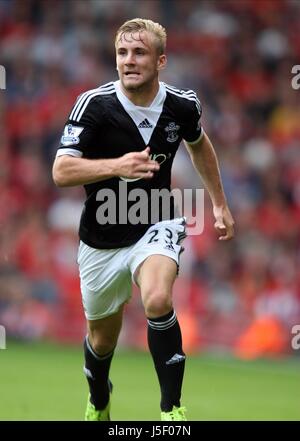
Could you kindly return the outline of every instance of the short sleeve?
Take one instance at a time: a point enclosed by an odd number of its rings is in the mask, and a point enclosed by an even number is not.
[[[203,133],[203,129],[201,123],[202,107],[200,102],[195,93],[191,95],[187,101],[186,118],[186,123],[184,127],[182,132],[184,140],[191,144],[195,143],[202,137]]]
[[[100,104],[94,98],[84,104],[80,95],[71,111],[63,131],[56,156],[69,155],[77,157],[85,157],[85,155],[97,142],[99,131],[103,122],[103,117]]]

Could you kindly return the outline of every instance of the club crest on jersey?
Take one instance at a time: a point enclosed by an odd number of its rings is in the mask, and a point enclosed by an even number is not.
[[[68,124],[64,129],[64,133],[61,139],[61,144],[65,146],[67,146],[74,145],[79,143],[79,136],[81,132],[82,132],[84,128],[83,127],[73,126],[72,124]]]
[[[177,141],[178,137],[179,137],[177,132],[180,128],[180,126],[175,124],[175,122],[171,122],[171,124],[170,122],[166,128],[165,126],[165,130],[167,133],[168,134],[167,139],[168,142],[173,142]]]

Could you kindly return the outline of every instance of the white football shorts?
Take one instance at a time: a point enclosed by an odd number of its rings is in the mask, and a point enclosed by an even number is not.
[[[163,255],[171,258],[179,265],[179,258],[180,254],[183,249],[181,244],[186,236],[185,226],[186,222],[186,217],[176,218],[176,219],[158,222],[150,227],[137,243],[128,247],[116,249],[96,249],[91,247],[80,241],[78,253],[78,261],[81,286],[82,300],[86,318],[89,320],[95,320],[104,318],[117,312],[122,304],[129,301],[132,293],[132,281],[136,283],[134,278],[135,272],[141,263],[148,257],[152,255]]]

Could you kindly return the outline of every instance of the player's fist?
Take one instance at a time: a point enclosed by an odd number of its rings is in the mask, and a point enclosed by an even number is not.
[[[223,240],[222,241],[231,239],[234,235],[234,221],[229,209],[227,205],[223,206],[215,206],[213,207],[213,211],[215,219],[215,223],[214,226],[219,236],[219,240]]]
[[[147,146],[143,151],[139,152],[131,152],[124,155],[118,159],[117,170],[116,174],[121,177],[133,179],[140,179],[142,178],[149,179],[153,177],[155,172],[159,170],[160,167],[158,162],[151,160],[150,153],[150,147]]]

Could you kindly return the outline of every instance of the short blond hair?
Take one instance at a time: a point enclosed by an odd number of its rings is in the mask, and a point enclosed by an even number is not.
[[[164,54],[166,49],[166,40],[167,36],[166,31],[164,27],[158,23],[151,21],[153,20],[139,18],[135,18],[127,21],[117,30],[115,41],[115,46],[125,33],[133,33],[147,31],[151,33],[156,37],[157,47],[158,51],[160,55]]]

